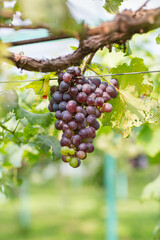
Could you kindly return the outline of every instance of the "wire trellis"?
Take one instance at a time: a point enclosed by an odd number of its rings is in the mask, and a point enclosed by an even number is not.
[[[95,76],[102,77],[116,76],[127,75],[141,74],[152,73],[156,73],[160,72],[160,70],[154,70],[150,71],[142,71],[136,72],[120,73],[110,74],[96,75],[98,74],[94,75],[84,75],[84,77],[97,77]],[[35,82],[44,81],[44,80],[42,77],[41,79],[33,80],[22,80],[6,81],[0,81],[0,83],[13,83],[28,82]],[[54,77],[56,78],[51,78],[50,81],[54,80],[58,80],[58,77]]]

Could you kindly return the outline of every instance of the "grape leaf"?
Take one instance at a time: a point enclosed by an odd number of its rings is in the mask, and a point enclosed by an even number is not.
[[[34,24],[46,23],[54,32],[61,32],[71,34],[75,33],[75,31],[79,31],[78,32],[82,30],[82,24],[78,24],[74,18],[72,16],[66,3],[66,0],[33,0],[35,1],[29,0],[19,0],[19,4],[21,8],[22,16],[26,18],[27,19],[29,18],[32,22]]]
[[[111,14],[115,14],[119,11],[119,7],[123,1],[124,0],[105,0],[105,5],[103,6],[106,11]]]
[[[159,44],[160,44],[160,33],[156,38],[156,43]]]
[[[35,125],[41,125],[42,127],[46,127],[50,125],[53,121],[54,118],[52,114],[51,113],[37,114],[26,111],[26,110],[18,105],[14,110],[15,114],[17,120],[20,119],[26,118],[30,124]]]
[[[51,150],[53,157],[54,160],[56,160],[60,158],[60,146],[59,142],[56,138],[52,136],[39,134],[37,137],[37,143],[41,149],[42,151],[47,152]]]
[[[110,125],[115,128],[119,130],[124,137],[126,137],[130,134],[133,127],[138,127],[143,124],[147,122],[153,122],[153,111],[152,109],[154,102],[146,96],[150,95],[152,88],[152,86],[148,79],[145,79],[143,74],[139,74],[137,75],[127,75],[117,76],[118,81],[120,86],[119,89],[119,94],[117,98],[110,101],[113,107],[113,111],[108,114],[108,113],[103,116],[102,121],[104,125]],[[130,63],[130,65],[124,64],[120,65],[116,68],[112,68],[110,71],[113,73],[134,72],[137,71],[146,71],[147,69],[144,64],[142,59],[138,58],[133,58]]]
[[[6,116],[7,114],[8,113],[13,111],[16,106],[17,108],[18,101],[18,97],[15,91],[11,90],[13,91],[0,91],[0,118],[2,118]]]
[[[148,184],[143,190],[141,198],[143,200],[158,200],[159,202],[160,198],[160,187],[159,189],[160,181],[160,174],[156,179]]]

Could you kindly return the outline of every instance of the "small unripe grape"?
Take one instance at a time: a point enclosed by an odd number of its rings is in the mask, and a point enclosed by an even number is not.
[[[69,154],[72,155],[76,154],[75,153],[75,150],[72,148],[69,149]]]
[[[69,148],[67,146],[63,146],[61,149],[61,154],[63,155],[67,155],[69,152]]]
[[[75,168],[79,167],[81,163],[79,159],[75,158],[72,158],[72,159],[69,163],[70,166],[74,168]]]
[[[69,156],[67,156],[66,159],[67,162],[69,162],[73,159]]]

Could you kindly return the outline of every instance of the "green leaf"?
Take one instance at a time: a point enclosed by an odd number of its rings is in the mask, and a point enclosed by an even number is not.
[[[28,106],[29,106],[30,108],[33,103],[35,99],[35,93],[33,89],[26,89],[26,90],[21,93],[20,92],[20,97],[23,103],[24,103]]]
[[[105,5],[103,6],[104,8],[108,13],[115,14],[119,11],[119,7],[123,1],[124,0],[105,0]]]
[[[60,158],[60,146],[59,142],[56,138],[52,136],[39,134],[37,137],[37,143],[42,151],[47,152],[51,150],[53,157],[54,160],[56,160]]]
[[[58,32],[72,34],[78,31],[78,32],[82,30],[82,24],[78,24],[72,16],[66,3],[68,1],[64,0],[33,0],[35,1],[29,0],[19,0],[19,1],[21,8],[22,16],[26,18],[27,19],[29,18],[32,22],[33,24],[37,25],[41,23],[43,24],[47,24],[53,31],[53,33]]]
[[[0,118],[2,118],[6,116],[7,114],[8,113],[13,111],[16,106],[17,108],[18,101],[18,97],[15,91],[11,90],[13,91],[0,91]]]
[[[152,89],[151,83],[146,79],[145,79],[143,74],[136,75],[127,75],[117,76],[119,83],[119,90],[120,92],[117,98],[110,101],[113,107],[113,112],[104,115],[102,121],[104,125],[111,126],[119,130],[124,137],[126,137],[130,134],[133,127],[138,127],[143,124],[147,122],[152,122],[153,114],[152,108],[154,103],[151,99],[147,97],[150,93]],[[139,71],[146,71],[147,69],[144,64],[142,59],[138,58],[133,58],[130,63],[130,65],[124,64],[120,65],[116,68],[112,68],[110,72],[114,73],[132,72]]]
[[[151,157],[153,157],[157,155],[160,151],[160,126],[153,124],[145,124],[142,128],[138,136],[137,136],[136,140],[139,145],[143,146],[146,153]],[[151,161],[155,161],[157,160],[153,160]]]
[[[54,119],[53,115],[51,113],[37,114],[29,112],[24,109],[18,105],[14,110],[15,114],[17,120],[20,119],[26,118],[30,124],[35,125],[41,125],[43,127],[48,127],[52,122],[53,124],[53,119]]]
[[[160,33],[156,38],[156,43],[159,44],[160,44]]]
[[[159,202],[160,198],[160,174],[156,179],[147,185],[143,190],[141,198],[143,201],[146,200],[158,200]]]

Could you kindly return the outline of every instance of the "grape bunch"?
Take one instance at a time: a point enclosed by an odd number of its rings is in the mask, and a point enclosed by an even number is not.
[[[62,158],[63,162],[68,162],[71,166],[75,168],[80,166],[82,160],[83,160],[87,157],[87,153],[91,153],[95,150],[92,142],[96,135],[96,130],[98,130],[100,126],[99,122],[97,120],[104,112],[108,113],[112,111],[112,105],[108,103],[111,98],[116,98],[118,94],[117,90],[118,88],[118,81],[114,78],[110,80],[111,85],[104,81],[101,81],[98,77],[90,78],[92,77],[85,78],[81,73],[81,69],[78,67],[69,67],[64,73],[64,71],[59,74],[58,79],[59,86],[52,86],[50,89],[51,99],[48,108],[50,112],[55,112],[55,116],[57,120],[55,123],[55,128],[63,131],[63,133],[60,141]]]

